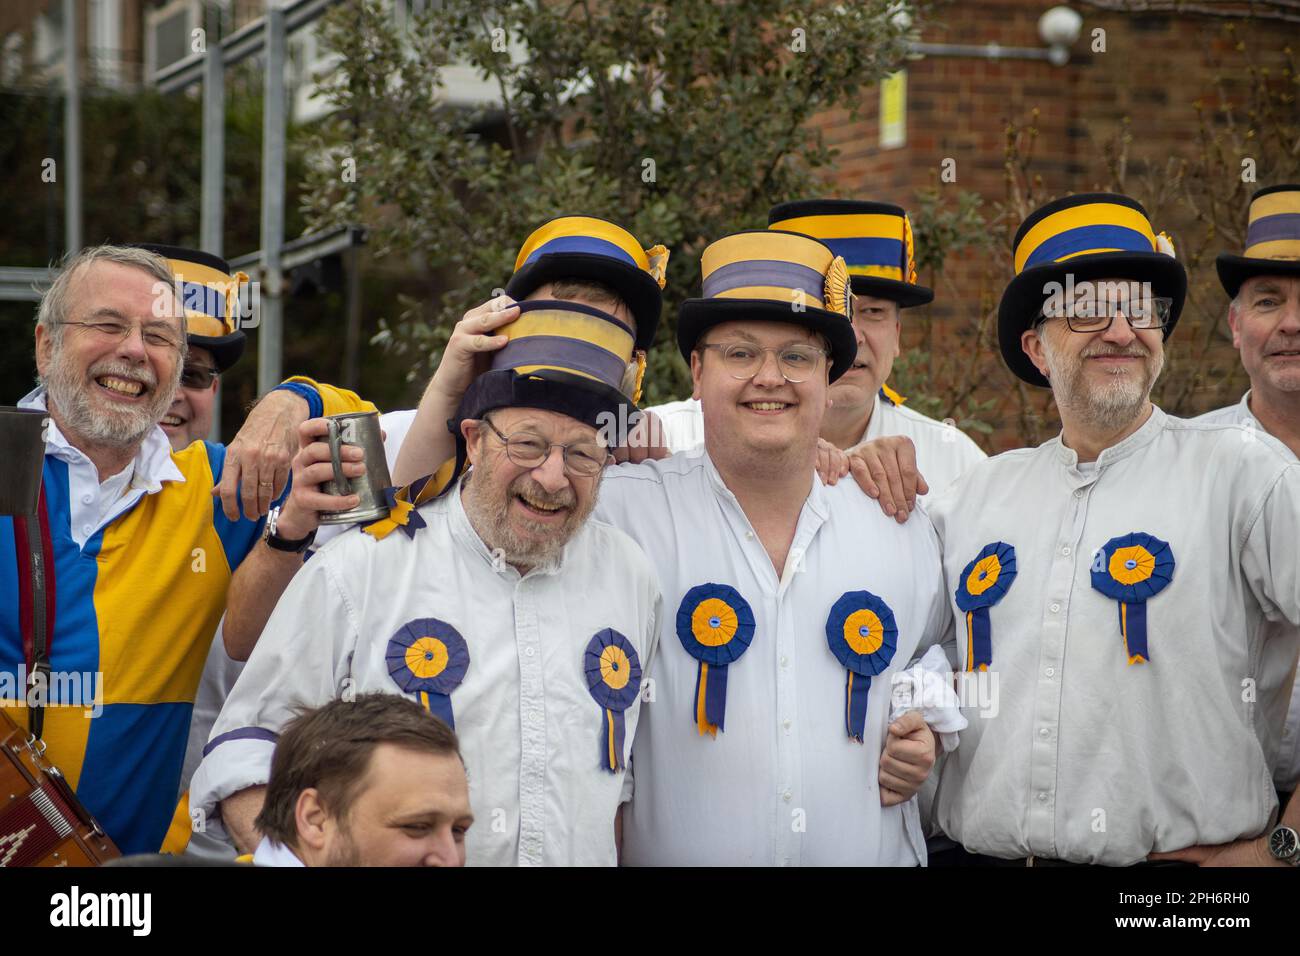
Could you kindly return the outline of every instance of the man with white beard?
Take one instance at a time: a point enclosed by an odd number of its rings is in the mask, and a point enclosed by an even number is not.
[[[1296,807],[1289,808],[1288,826],[1274,828],[1278,806],[1256,722],[1272,707],[1281,655],[1267,653],[1271,622],[1300,623],[1300,568],[1293,537],[1300,496],[1300,465],[1270,438],[1244,444],[1233,426],[1195,423],[1169,417],[1148,398],[1186,294],[1186,277],[1166,236],[1157,237],[1142,206],[1124,195],[1088,194],[1065,197],[1036,210],[1020,227],[1013,246],[1017,275],[1004,292],[998,315],[1003,360],[1022,381],[1051,388],[1062,419],[1062,434],[1036,448],[1011,451],[974,466],[928,507],[944,548],[944,572],[953,601],[959,661],[965,676],[996,672],[1000,705],[994,716],[974,720],[940,775],[935,820],[961,846],[954,861],[1009,865],[1134,864],[1148,860],[1262,864],[1283,860],[1269,845],[1294,848]]]
[[[231,570],[256,542],[261,526],[256,516],[230,519],[213,495],[224,474],[231,494],[244,491],[244,506],[265,509],[287,478],[287,455],[281,475],[266,451],[278,442],[296,441],[297,426],[322,405],[320,393],[304,380],[272,393],[259,404],[229,449],[200,441],[174,453],[159,423],[171,406],[187,355],[185,306],[166,259],[139,248],[98,245],[71,255],[40,303],[35,331],[36,363],[43,383],[19,403],[49,413],[38,516],[0,519],[0,687],[20,688],[18,700],[0,700],[16,721],[45,742],[49,757],[124,853],[157,852],[172,816],[196,684],[223,607]],[[89,675],[89,681],[68,682],[65,675]],[[234,481],[235,457],[243,480]]]

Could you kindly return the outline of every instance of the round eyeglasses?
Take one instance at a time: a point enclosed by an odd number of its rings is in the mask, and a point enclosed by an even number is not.
[[[816,371],[827,354],[824,350],[801,344],[786,345],[780,348],[762,347],[746,343],[731,343],[727,344],[703,344],[699,348],[719,350],[724,367],[733,378],[744,381],[752,379],[761,369],[768,353],[775,353],[779,370],[786,381],[794,385],[807,381]]]

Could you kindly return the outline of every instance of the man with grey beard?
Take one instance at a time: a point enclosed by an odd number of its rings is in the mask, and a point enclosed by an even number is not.
[[[1015,278],[1004,292],[999,313],[999,341],[1005,362],[1022,381],[1051,388],[1062,420],[1061,435],[1036,448],[1011,451],[974,466],[928,507],[944,547],[944,571],[953,606],[962,679],[996,678],[1000,705],[995,716],[974,719],[941,773],[935,820],[962,847],[936,863],[1131,865],[1148,861],[1270,863],[1268,843],[1278,807],[1256,721],[1273,710],[1282,680],[1270,622],[1300,623],[1300,570],[1293,534],[1300,501],[1300,465],[1270,438],[1244,444],[1237,428],[1170,418],[1149,400],[1184,300],[1187,280],[1167,237],[1156,235],[1142,206],[1124,195],[1088,194],[1057,199],[1028,216],[1014,239]]]
[[[276,391],[254,411],[230,450],[201,441],[174,453],[159,423],[173,401],[187,352],[185,307],[166,259],[144,249],[98,245],[71,255],[40,302],[35,330],[36,362],[42,381],[19,405],[46,412],[49,419],[37,516],[0,519],[0,686],[26,688],[17,700],[0,701],[35,736],[118,846],[127,854],[158,851],[173,813],[192,703],[205,655],[222,611],[231,570],[257,541],[258,520],[226,517],[213,495],[239,446],[244,474],[267,505],[276,489],[269,462],[255,450],[272,444],[306,419],[312,404],[296,391]],[[297,382],[295,388],[316,395],[313,387]],[[68,682],[69,674],[87,675],[88,680]]]
[[[262,807],[276,736],[296,709],[363,692],[404,693],[458,730],[470,784],[470,802],[479,824],[466,837],[470,865],[612,865],[617,861],[617,816],[631,786],[625,768],[640,712],[642,678],[656,651],[660,598],[656,574],[640,550],[622,531],[589,518],[609,453],[598,429],[606,420],[625,421],[634,409],[628,387],[634,332],[611,312],[573,301],[530,299],[512,307],[518,316],[497,331],[508,340],[489,370],[473,381],[450,425],[457,438],[457,460],[437,475],[409,487],[389,518],[332,540],[293,574],[220,715],[192,785],[192,803],[247,850],[257,839],[250,825]],[[303,449],[286,513],[324,507],[305,490],[321,477]]]

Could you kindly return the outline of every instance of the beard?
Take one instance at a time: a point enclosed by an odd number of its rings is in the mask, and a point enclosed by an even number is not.
[[[1163,352],[1155,355],[1137,340],[1122,349],[1101,342],[1076,355],[1064,355],[1056,352],[1046,335],[1041,341],[1050,373],[1049,378],[1057,403],[1071,410],[1088,426],[1103,430],[1119,430],[1133,422],[1145,407],[1152,388],[1162,371],[1164,362]],[[1110,372],[1100,387],[1083,384],[1084,364],[1088,358],[1106,355],[1140,357],[1144,360],[1138,373],[1131,374],[1119,368]]]
[[[328,867],[356,867],[364,865],[360,851],[349,830],[340,824],[339,831],[339,839],[331,848],[324,865]]]
[[[117,447],[132,446],[154,428],[171,406],[182,370],[181,362],[177,361],[172,381],[160,388],[155,374],[148,365],[133,366],[120,361],[106,360],[93,364],[82,377],[61,347],[55,351],[46,384],[50,403],[57,409],[69,431],[95,444]],[[96,400],[93,390],[99,387],[94,380],[104,374],[142,382],[151,395],[145,404],[137,407],[120,407]]]
[[[462,502],[471,524],[487,546],[511,566],[531,568],[550,563],[557,559],[565,546],[587,519],[596,504],[599,486],[597,481],[590,499],[584,506],[579,506],[572,486],[556,493],[548,493],[526,473],[516,478],[502,496],[494,479],[496,472],[487,455],[480,455],[479,462],[463,480]],[[510,506],[517,495],[525,495],[534,503],[571,509],[566,519],[559,527],[529,520],[527,516],[511,519]]]

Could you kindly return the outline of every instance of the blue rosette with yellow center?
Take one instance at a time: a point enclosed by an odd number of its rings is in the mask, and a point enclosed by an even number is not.
[[[1120,630],[1129,664],[1144,663],[1150,660],[1147,638],[1146,601],[1162,591],[1171,582],[1175,567],[1175,560],[1169,543],[1144,532],[1135,532],[1110,539],[1097,554],[1091,572],[1091,584],[1094,589],[1118,602]]]
[[[699,662],[692,717],[700,734],[715,736],[724,726],[728,666],[739,658],[750,645],[755,631],[755,620],[750,604],[733,588],[723,584],[709,583],[691,588],[682,599],[677,615],[677,634],[685,650]]]
[[[599,632],[591,639],[584,653],[584,669],[590,693],[602,709],[602,722],[599,743],[601,767],[613,773],[624,768],[625,712],[635,701],[640,690],[642,671],[636,649],[622,634],[613,629],[607,628]]]
[[[887,668],[896,651],[898,630],[893,612],[883,599],[865,590],[845,592],[832,606],[826,624],[826,636],[831,651],[847,670],[845,716],[848,736],[859,743],[863,742],[865,721],[871,678]]]
[[[468,670],[470,656],[465,640],[453,626],[439,619],[428,618],[411,621],[398,630],[389,641],[386,650],[386,661],[390,675],[404,692],[415,695],[427,710],[454,728],[455,724],[450,695],[461,684]]]
[[[980,670],[987,671],[992,659],[991,628],[989,609],[1003,598],[1014,581],[1017,571],[1015,547],[999,540],[984,546],[977,555],[964,569],[955,592],[955,599],[959,609],[966,614],[968,638],[966,671]]]

